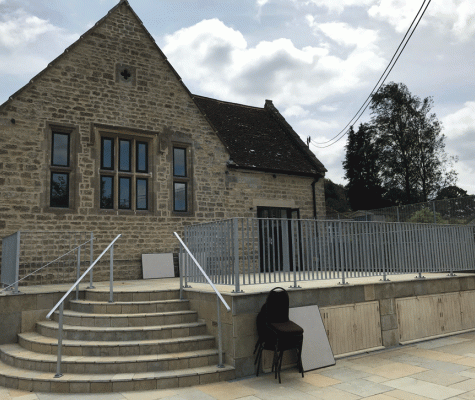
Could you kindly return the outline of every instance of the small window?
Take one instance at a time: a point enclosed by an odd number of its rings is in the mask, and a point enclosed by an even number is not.
[[[174,211],[186,212],[187,210],[187,184],[183,182],[174,182]]]
[[[131,209],[131,179],[127,177],[120,177],[119,180],[119,209]]]
[[[148,143],[144,142],[137,142],[136,147],[136,171],[138,172],[147,173],[148,171]]]
[[[185,177],[187,176],[186,171],[186,149],[182,148],[176,148],[176,146],[173,150],[173,175],[179,177]]]
[[[100,207],[104,209],[112,209],[114,208],[113,199],[113,182],[114,180],[112,176],[101,176],[101,188]]]
[[[119,170],[125,172],[130,172],[131,170],[131,144],[129,140],[125,140],[121,139],[120,141],[119,139]]]
[[[64,208],[69,208],[69,173],[63,173],[51,172],[51,181],[50,204],[51,207]]]
[[[69,134],[53,132],[52,137],[52,166],[69,167],[70,159],[69,160],[70,140],[70,136]]]
[[[112,138],[102,137],[101,142],[101,169],[113,170],[114,166],[114,139]]]
[[[137,210],[147,210],[148,208],[148,180],[146,179],[137,179],[136,182],[136,204]]]

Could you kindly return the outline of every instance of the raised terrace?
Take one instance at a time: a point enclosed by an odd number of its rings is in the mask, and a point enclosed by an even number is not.
[[[254,320],[271,287],[282,286],[289,291],[291,308],[318,304],[334,355],[337,359],[354,354],[475,329],[475,274],[466,273],[451,277],[444,274],[425,274],[425,279],[415,279],[414,274],[390,276],[391,281],[381,281],[379,277],[347,279],[348,285],[341,285],[341,280],[302,281],[296,289],[287,282],[244,286],[244,293],[233,293],[234,286],[216,285],[231,309],[228,313],[223,305],[220,310],[223,327],[224,367],[218,368],[216,295],[208,285],[195,283],[184,290],[181,301],[179,278],[116,282],[114,286],[114,303],[109,303],[109,283],[95,283],[95,289],[86,289],[87,284],[81,285],[78,302],[72,296],[65,309],[62,366],[63,376],[55,379],[58,317],[54,315],[51,321],[46,321],[45,316],[68,289],[70,285],[51,285],[20,287],[21,293],[17,295],[7,293],[0,296],[1,361],[0,372],[0,385],[24,390],[55,392],[104,392],[158,389],[202,384],[252,375],[255,371],[253,351],[257,336]],[[290,366],[293,360],[290,356],[286,362]]]

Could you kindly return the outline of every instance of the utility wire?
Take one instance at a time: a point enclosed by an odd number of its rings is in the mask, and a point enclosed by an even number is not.
[[[382,86],[397,62],[415,31],[427,9],[432,0],[429,0],[410,35],[405,43],[404,42],[405,40],[425,4],[426,0],[424,0],[420,8],[407,31],[385,70],[363,104],[359,109],[355,115],[345,127],[336,135],[330,140],[323,142],[317,142],[311,139],[310,143],[318,148],[324,148],[329,147],[341,140],[348,132],[347,128],[357,122],[371,103],[372,95],[376,93]],[[398,52],[403,44],[404,45],[399,53]],[[331,143],[325,146],[320,146],[329,143]]]

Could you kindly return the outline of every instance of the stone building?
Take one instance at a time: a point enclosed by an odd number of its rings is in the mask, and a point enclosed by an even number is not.
[[[323,177],[326,170],[269,101],[261,108],[228,103],[191,94],[126,0],[121,0],[109,13],[0,107],[0,239],[20,230],[65,231],[94,231],[95,248],[98,253],[118,234],[123,234],[115,252],[117,279],[137,279],[141,277],[141,254],[177,252],[178,244],[172,233],[182,231],[184,225],[232,217],[286,217],[293,211],[301,218],[316,218],[324,215]]]

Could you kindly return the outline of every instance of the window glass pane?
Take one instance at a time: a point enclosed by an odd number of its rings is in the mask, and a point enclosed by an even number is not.
[[[113,177],[109,176],[101,176],[101,190],[100,207],[104,209],[113,209]]]
[[[129,140],[119,140],[119,170],[122,171],[129,171],[131,170],[130,149],[131,144]]]
[[[51,185],[50,206],[54,207],[69,208],[69,174],[65,173],[51,173]]]
[[[145,210],[148,208],[147,205],[147,195],[148,191],[147,188],[148,184],[147,179],[137,179],[136,184],[136,195],[137,197],[136,202],[136,206],[138,210]]]
[[[69,134],[55,133],[53,131],[52,158],[52,165],[58,166],[62,166],[69,167]]]
[[[148,172],[148,165],[147,143],[143,142],[137,142],[137,166],[136,168],[138,172]]]
[[[113,169],[114,167],[113,162],[113,158],[114,140],[110,138],[102,138],[102,149],[101,168],[104,169]]]
[[[186,183],[182,183],[176,182],[174,184],[174,210],[177,211],[187,211],[186,194]]]
[[[174,176],[178,176],[185,177],[186,175],[186,156],[185,149],[181,148],[174,148],[173,151],[174,151],[173,156],[173,172]]]
[[[130,178],[119,178],[119,208],[122,209],[130,209],[131,207],[130,188],[131,190],[130,183]]]

